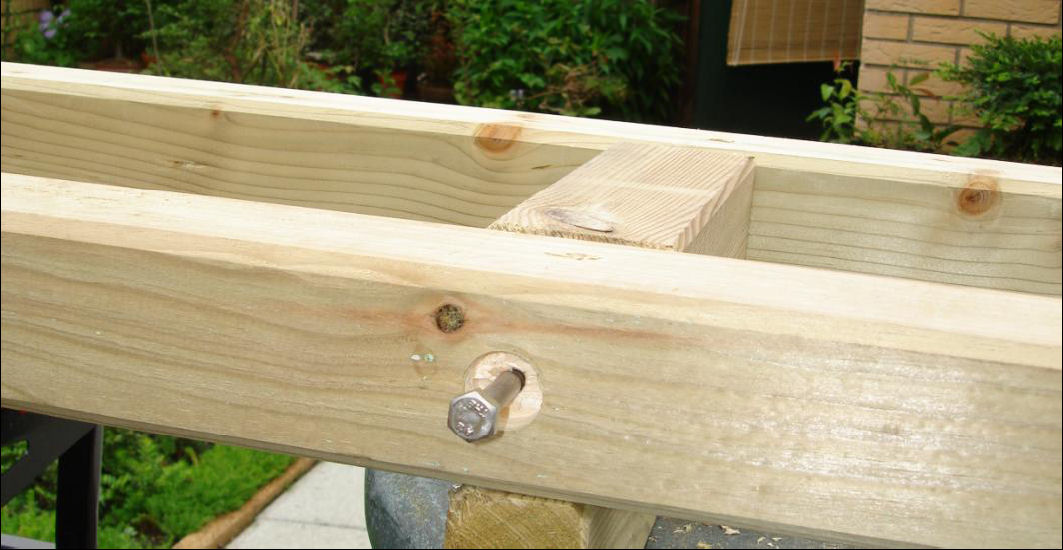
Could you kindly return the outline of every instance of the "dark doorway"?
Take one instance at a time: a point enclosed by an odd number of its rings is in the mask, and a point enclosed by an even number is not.
[[[820,85],[834,79],[834,63],[827,62],[791,63],[732,67],[726,64],[728,32],[732,2],[728,0],[700,1],[698,17],[698,58],[695,88],[693,125],[698,128],[722,131],[804,139],[817,139],[822,129],[817,122],[805,122],[805,118],[823,104],[820,94]],[[856,68],[855,64],[846,72],[855,82]]]

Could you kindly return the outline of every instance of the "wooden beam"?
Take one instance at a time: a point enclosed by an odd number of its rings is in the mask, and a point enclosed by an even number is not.
[[[991,288],[1057,295],[1063,291],[1061,171],[1057,168],[714,132],[290,90],[3,63],[1,157],[5,171],[155,189],[163,189],[483,227],[615,143],[629,141],[697,147],[754,156],[757,165],[747,258]]]
[[[11,407],[134,428],[231,442],[548,497],[797,534],[894,544],[1021,546],[1057,546],[1061,536],[1061,300],[1047,297],[475,229],[182,194],[2,175],[0,404]],[[447,401],[462,390],[463,372],[478,356],[506,350],[528,359],[543,376],[545,405],[530,424],[486,445],[469,445],[446,431]],[[461,330],[440,332],[433,314],[448,302],[465,312]]]
[[[548,188],[531,197],[488,227],[499,230],[605,242],[653,249],[694,252],[727,257],[744,257],[753,184],[753,163],[749,157],[697,148],[646,144],[622,143],[612,147]]]
[[[1058,195],[1060,171],[1055,167],[1057,183],[1030,194],[1008,192],[999,179],[1000,170],[972,171],[963,186],[933,185],[900,181],[881,186],[873,167],[864,176],[802,173],[780,170],[757,173],[758,187],[754,198],[748,249],[749,259],[811,266],[940,282],[1054,295],[1061,293],[1061,203]]]
[[[159,91],[111,88],[90,71],[50,73],[49,68],[3,63],[1,160],[5,171],[149,189],[159,189],[368,214],[484,227],[537,191],[544,188],[597,154],[596,150],[526,143],[508,139],[507,129],[484,127],[474,139],[467,135],[415,130],[397,132],[365,124],[364,112],[328,119],[307,116],[307,106],[264,111],[235,109],[223,98],[175,98]],[[39,78],[49,73],[91,79],[77,84]],[[197,81],[148,78],[176,89]],[[254,95],[255,86],[219,92]],[[277,88],[266,97],[282,98],[290,91]]]
[[[752,186],[752,163],[748,157],[695,148],[618,143],[545,190],[539,192],[493,223],[490,229],[612,243],[652,249],[699,252],[713,255],[744,257]],[[460,491],[451,493],[444,541],[448,548],[643,548],[657,515],[464,486]]]
[[[445,548],[643,548],[656,519],[655,515],[607,508],[466,486],[462,486],[451,493],[446,526]],[[536,542],[545,546],[533,546]]]

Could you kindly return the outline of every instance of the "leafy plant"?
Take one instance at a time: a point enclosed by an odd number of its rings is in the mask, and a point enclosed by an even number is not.
[[[839,66],[836,71],[837,76],[831,83],[825,83],[820,86],[821,97],[826,105],[810,114],[805,120],[809,122],[819,120],[824,129],[819,140],[846,144],[857,143],[867,139],[858,128],[857,123],[863,113],[861,109],[861,103],[865,98],[864,94],[858,91],[847,77],[842,76],[844,71],[848,69],[850,64],[846,63]]]
[[[296,2],[261,0],[215,0],[208,2],[185,0],[176,4],[162,4],[155,10],[160,26],[143,34],[158,41],[160,58],[148,71],[160,74],[192,78],[295,88],[335,91],[358,91],[361,82],[342,66],[325,68],[309,60],[306,55],[311,30],[308,24],[299,20],[295,11]]]
[[[51,10],[41,10],[33,20],[25,21],[23,25],[15,28],[10,49],[4,48],[4,60],[11,60],[26,63],[61,66],[74,66],[79,59],[71,39],[71,33],[68,32],[70,15],[70,11],[61,11],[57,13]],[[5,10],[11,7],[6,5]]]
[[[441,0],[349,0],[334,30],[334,48],[328,51],[328,58],[350,65],[357,74],[372,78],[376,81],[371,88],[378,95],[397,96],[400,92],[393,73],[411,70],[424,56],[431,29],[431,14],[438,9]]]
[[[163,471],[155,491],[145,495],[144,508],[146,515],[156,521],[159,529],[172,541],[200,528],[216,516],[239,507],[253,495],[258,488],[282,473],[292,461],[292,457],[228,446],[214,446],[198,460],[177,462]]]
[[[874,94],[872,100],[875,110],[872,114],[865,112],[867,130],[863,134],[863,141],[874,146],[930,152],[942,152],[946,145],[956,145],[956,142],[946,142],[947,138],[960,128],[955,125],[941,125],[933,123],[922,110],[922,101],[918,92],[929,95],[929,91],[912,88],[927,81],[930,73],[921,73],[911,78],[907,85],[900,83],[891,70],[886,75],[889,93]],[[899,121],[894,124],[883,122],[884,119]]]
[[[945,64],[940,71],[943,78],[962,83],[968,91],[959,98],[970,106],[983,126],[975,136],[957,149],[957,153],[970,156],[985,155],[997,158],[1058,164],[1063,146],[1063,119],[1061,113],[1061,79],[1063,75],[1063,43],[1059,34],[1047,39],[1039,37],[1020,39],[981,33],[988,43],[972,45],[973,54],[968,57],[966,65]]]
[[[922,73],[913,77],[907,85],[900,83],[891,70],[886,75],[888,93],[866,93],[858,91],[842,73],[848,69],[848,64],[842,64],[837,71],[838,75],[832,83],[821,84],[821,95],[826,105],[810,114],[806,121],[820,121],[825,129],[819,138],[823,141],[932,152],[940,152],[948,145],[956,144],[945,140],[959,129],[956,125],[940,125],[933,123],[923,111],[920,95],[932,95],[928,90],[916,88],[928,79],[929,73]]]
[[[387,70],[405,68],[417,60],[423,50],[423,44],[428,32],[430,2],[421,2],[413,0],[349,0],[337,28],[337,40],[342,45],[338,53],[360,70],[365,68]]]
[[[447,12],[453,27],[459,66],[455,73],[455,94],[460,103],[492,107],[529,110],[584,116],[606,116],[641,121],[666,121],[672,112],[672,94],[680,79],[676,62],[679,40],[672,27],[680,17],[645,0],[451,0]]]
[[[100,502],[99,540],[102,548],[168,547],[178,538],[197,529],[214,517],[236,508],[249,498],[257,488],[281,473],[292,462],[290,457],[172,437],[150,435],[131,431],[107,428],[104,433]],[[54,540],[57,469],[54,462],[28,490],[12,499],[1,511],[3,531],[41,540]],[[4,446],[0,464],[5,472],[25,451],[25,445]]]
[[[71,40],[81,48],[79,59],[110,57],[120,58],[139,55],[144,47],[144,42],[140,35],[142,31],[148,27],[147,5],[144,0],[67,0],[66,5],[71,15],[67,30]]]
[[[39,12],[35,22],[17,28],[10,55],[5,47],[5,58],[29,63],[64,66],[72,66],[81,61],[110,56],[119,58],[138,53],[144,47],[139,35],[147,26],[147,12],[144,0],[69,0],[60,7]],[[5,0],[5,14],[9,8],[10,1]]]

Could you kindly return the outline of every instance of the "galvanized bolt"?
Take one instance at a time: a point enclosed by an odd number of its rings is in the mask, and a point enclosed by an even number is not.
[[[455,434],[469,442],[473,442],[490,437],[495,434],[500,411],[509,405],[522,389],[525,381],[524,376],[520,371],[511,369],[501,373],[485,388],[468,392],[452,399],[448,416],[448,426]]]

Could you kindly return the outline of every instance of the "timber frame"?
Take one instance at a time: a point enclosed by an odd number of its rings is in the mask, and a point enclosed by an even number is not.
[[[4,63],[2,71],[2,405],[67,418],[220,441],[590,504],[846,541],[892,545],[1057,547],[1061,544],[1063,404],[1061,373],[1061,168],[504,111]],[[492,350],[511,352],[534,364],[542,383],[543,404],[529,424],[485,443],[468,444],[446,431],[448,399],[464,391],[467,367]],[[612,182],[606,192],[670,206],[620,246],[596,235],[621,235],[624,222],[589,190],[560,234],[531,209]],[[690,161],[720,167],[720,181],[678,183]],[[444,303],[458,306],[464,317],[460,330],[443,332],[433,316]],[[656,162],[646,175],[596,158],[615,147],[613,158]],[[669,169],[668,181],[644,180]]]

